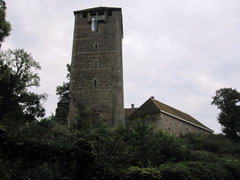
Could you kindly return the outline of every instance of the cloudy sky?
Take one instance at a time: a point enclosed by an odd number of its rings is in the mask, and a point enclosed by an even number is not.
[[[39,73],[41,78],[41,86],[33,91],[45,92],[49,95],[46,103],[47,115],[55,112],[57,102],[56,87],[66,80],[66,64],[71,62],[72,43],[74,20],[73,11],[98,6],[106,6],[121,7],[123,14],[124,37],[123,44],[124,82],[124,92],[125,108],[133,104],[138,107],[151,96],[160,101],[185,112],[191,115],[219,134],[221,128],[217,121],[216,117],[219,111],[210,103],[217,89],[225,87],[232,87],[240,91],[240,0],[234,0],[110,0],[5,0],[7,5],[7,18],[13,27],[11,33],[1,48],[6,49],[22,48],[29,52],[41,65],[42,69]]]

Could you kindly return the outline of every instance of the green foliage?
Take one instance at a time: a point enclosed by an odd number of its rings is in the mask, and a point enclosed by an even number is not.
[[[6,5],[5,1],[1,0],[0,1],[0,46],[1,48],[1,43],[4,41],[5,37],[9,36],[10,35],[11,27],[10,23],[7,21],[6,20]]]
[[[67,70],[68,72],[66,78],[67,76],[67,82],[63,82],[62,86],[57,86],[56,90],[56,94],[58,95],[60,100],[64,98],[67,98],[68,100],[69,92],[69,88],[70,74],[71,70],[70,67],[72,67],[68,64],[65,66],[67,66]]]
[[[70,179],[79,179],[83,177],[87,177],[90,173],[94,158],[91,148],[85,140],[79,138],[73,141],[73,135],[70,136],[64,135],[54,129],[54,122],[48,122],[51,120],[44,120],[40,123],[36,123],[32,122],[31,128],[27,127],[15,138],[7,136],[3,130],[0,130],[0,177],[6,179]],[[53,139],[49,139],[54,133],[57,137]],[[45,136],[43,132],[47,129],[46,134]],[[26,135],[32,135],[27,139]],[[36,133],[40,133],[41,137]],[[50,131],[51,128],[53,132]]]
[[[166,162],[175,162],[186,159],[188,155],[188,151],[186,150],[185,146],[181,145],[179,140],[171,136],[160,131],[154,132],[153,128],[149,126],[145,121],[139,120],[139,122],[130,126],[125,126],[121,125],[117,127],[113,128],[109,127],[108,125],[92,119],[91,118],[86,120],[80,118],[79,120],[81,125],[79,130],[78,137],[84,138],[91,144],[96,156],[98,166],[103,166],[107,168],[114,169],[122,169],[127,168],[131,166],[148,167],[156,167]]]
[[[36,122],[34,121],[22,127],[15,136],[17,140],[10,139],[11,145],[4,143],[5,150],[8,150],[8,157],[4,156],[5,152],[0,153],[0,173],[6,171],[4,177],[9,178],[13,178],[12,174],[22,177],[28,177],[34,179],[40,179],[45,176],[54,179],[78,179],[82,178],[89,179],[117,179],[121,180],[148,179],[181,179],[185,180],[196,179],[235,179],[239,178],[240,163],[239,162],[239,147],[223,135],[218,135],[200,136],[197,134],[188,134],[178,138],[153,129],[145,120],[139,120],[137,123],[112,127],[100,120],[93,114],[82,114],[78,119],[78,127],[74,129],[69,129],[55,121],[54,117],[46,118]],[[9,161],[11,156],[16,157],[13,162]],[[17,142],[18,146],[15,146],[13,142]],[[0,142],[7,142],[1,139]],[[16,148],[21,150],[16,152]],[[29,159],[35,159],[31,162]],[[13,164],[12,168],[9,164]],[[28,167],[28,171],[24,170]]]
[[[138,179],[139,180],[159,180],[161,179],[161,175],[160,171],[155,168],[145,168],[133,167],[133,166],[129,168],[127,172],[127,179],[132,180]]]
[[[121,125],[113,128],[92,116],[78,118],[78,129],[69,129],[55,121],[53,117],[47,118],[37,122],[32,122],[27,125],[23,126],[16,136],[17,140],[9,139],[10,144],[0,138],[0,142],[4,142],[1,146],[5,148],[0,148],[0,173],[6,171],[3,177],[14,177],[11,175],[17,175],[21,177],[30,177],[33,179],[40,179],[45,176],[54,179],[78,179],[83,176],[86,179],[117,179],[121,180],[148,179],[181,179],[185,180],[189,179],[238,179],[240,170],[239,153],[239,147],[222,135],[201,136],[193,134],[189,134],[179,138],[174,137],[159,131],[153,130],[145,121],[139,120],[138,123],[127,126]],[[8,152],[8,157],[4,156],[4,149]],[[15,160],[11,162],[11,155]],[[0,134],[5,131],[1,129]],[[28,171],[24,170],[28,167]],[[33,161],[28,160],[33,158]],[[14,166],[10,167],[11,163]]]
[[[162,179],[165,180],[171,179],[172,180],[193,180],[191,179],[198,180],[223,180],[228,179],[230,180],[239,179],[240,175],[240,161],[235,161],[229,160],[231,161],[217,162],[210,163],[208,162],[184,162],[172,163],[164,164],[160,166],[159,170],[162,176]]]
[[[129,156],[125,159],[129,159],[129,163],[131,166],[148,167],[154,167],[158,166],[163,163],[171,161],[172,162],[176,161],[183,160],[187,153],[184,148],[177,139],[167,134],[160,131],[154,131],[153,128],[148,125],[145,120],[139,120],[138,124],[133,124],[133,125],[125,128],[125,131],[122,130],[121,134],[118,136],[122,136],[124,141],[125,147],[128,147],[126,154]]]
[[[39,86],[40,79],[36,71],[41,69],[39,63],[34,60],[30,54],[26,52],[22,49],[17,49],[13,50],[4,51],[0,52],[0,110],[0,123],[8,127],[16,127],[19,125],[36,120],[36,118],[43,117],[45,114],[45,110],[42,105],[41,101],[46,99],[46,94],[38,94],[28,91],[28,88],[33,87]],[[14,132],[14,128],[10,131]]]
[[[219,135],[212,134],[201,136],[200,136],[197,134],[187,134],[181,137],[181,139],[185,140],[185,142],[189,147],[190,149],[199,151],[203,150],[204,151],[211,152],[217,154],[226,154],[224,153],[231,154],[239,154],[240,152],[240,151],[239,147],[235,144],[233,143],[223,135],[219,134]],[[223,145],[224,143],[224,147]]]
[[[219,113],[218,118],[219,123],[223,126],[223,131],[227,136],[229,138],[234,141],[239,143],[240,139],[240,135],[239,137],[240,131],[240,107],[236,104],[240,102],[240,94],[236,89],[228,88],[223,88],[216,91],[216,95],[213,98],[212,104],[216,105],[218,109],[222,112]]]
[[[234,160],[228,159],[230,160],[227,160],[221,163],[222,167],[222,170],[227,171],[227,173],[224,173],[228,175],[228,177],[224,179],[233,180],[240,179],[240,161],[238,160]],[[224,175],[223,172],[222,174]]]
[[[223,135],[220,134],[218,135],[211,134],[206,136],[200,136],[197,134],[187,134],[181,137],[181,138],[186,147],[189,151],[189,153],[188,160],[195,161],[214,162],[218,161],[223,158],[228,158],[233,159],[237,158],[237,160],[240,156],[240,151],[239,146],[228,139]]]
[[[160,171],[162,175],[162,179],[165,180],[171,179],[172,180],[193,180],[191,179],[198,180],[216,180],[225,179],[225,175],[227,174],[221,167],[219,164],[215,163],[194,162],[193,162],[181,162],[177,163],[171,163],[160,166]]]

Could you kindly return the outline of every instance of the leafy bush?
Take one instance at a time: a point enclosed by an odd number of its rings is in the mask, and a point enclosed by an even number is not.
[[[178,163],[171,163],[160,166],[160,171],[162,175],[162,179],[181,180],[193,180],[191,179],[198,180],[215,180],[225,179],[226,172],[222,169],[220,165],[216,163],[193,162],[180,162]]]
[[[132,180],[137,180],[135,179],[142,180],[159,180],[161,179],[161,175],[160,171],[155,168],[144,168],[134,167],[130,167],[128,170],[127,175],[127,179]]]
[[[228,176],[227,179],[229,180],[233,180],[240,179],[240,161],[238,160],[226,160],[221,163],[222,167],[222,169],[224,169],[228,172]]]
[[[191,149],[197,151],[205,151],[213,153],[220,155],[229,154],[236,155],[240,155],[240,150],[237,144],[231,141],[224,136],[220,134],[220,135],[211,134],[206,136],[200,136],[197,134],[187,134],[183,136],[182,135],[183,143],[184,143]]]
[[[0,177],[6,179],[6,180],[11,179],[74,179],[74,178],[78,179],[82,177],[86,178],[88,176],[94,161],[94,157],[90,147],[88,143],[84,140],[79,139],[72,144],[72,146],[65,147],[61,147],[55,144],[44,144],[31,141],[24,140],[18,140],[8,137],[1,129],[0,134]]]
[[[4,130],[0,131],[0,136],[8,139],[1,139],[0,156],[0,175],[6,179],[10,179],[17,175],[25,178],[44,179],[72,179],[82,177],[89,179],[103,180],[110,179],[128,180],[139,179],[177,179],[181,180],[194,179],[239,179],[240,175],[240,163],[233,159],[239,159],[239,150],[238,146],[222,136],[214,135],[207,137],[195,135],[186,135],[180,138],[174,137],[160,131],[155,131],[143,121],[131,126],[125,126],[111,127],[91,117],[88,121],[80,122],[85,119],[80,119],[80,121],[78,129],[69,129],[65,126],[58,123],[52,118],[48,118],[38,122],[34,122],[22,127],[20,131],[16,133],[17,137],[13,137],[9,138],[4,135]],[[85,153],[89,154],[96,159],[88,160],[93,164],[86,164],[88,156],[80,156]],[[83,143],[92,150],[84,149]],[[228,145],[229,149],[222,145]],[[33,158],[33,162],[28,160]],[[5,128],[0,126],[1,130]]]

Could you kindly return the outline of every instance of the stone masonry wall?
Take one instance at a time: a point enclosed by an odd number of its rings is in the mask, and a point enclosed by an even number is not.
[[[211,133],[207,131],[195,126],[177,119],[166,114],[162,113],[158,113],[150,116],[150,120],[153,124],[155,128],[156,129],[160,129],[163,131],[175,136],[180,136],[181,134],[192,133],[207,134]]]
[[[101,119],[112,125],[124,120],[123,99],[123,83],[122,60],[122,29],[121,10],[112,10],[112,16],[106,16],[106,22],[98,22],[98,32],[91,32],[91,25],[88,21],[88,18],[83,18],[83,14],[80,12],[75,14],[75,22],[73,44],[70,84],[70,104],[68,118],[68,122],[69,126],[76,123],[75,118],[79,112],[93,112],[98,114]],[[106,12],[112,9],[105,9]]]

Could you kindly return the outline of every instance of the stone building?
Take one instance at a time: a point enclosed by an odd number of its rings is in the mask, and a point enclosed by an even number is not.
[[[142,105],[138,108],[134,108],[133,104],[131,109],[125,109],[125,113],[126,115],[127,121],[131,122],[132,121],[136,121],[139,119],[141,119],[148,122],[152,125],[153,125],[154,129],[160,129],[163,131],[176,136],[180,136],[181,134],[192,133],[206,134],[213,133],[213,131],[201,123],[191,116],[174,108],[167,105],[154,99],[154,97],[151,97]]]
[[[111,125],[121,123],[125,121],[123,105],[123,80],[122,57],[122,40],[123,36],[122,13],[121,8],[99,7],[98,8],[94,8],[77,11],[74,12],[75,18],[73,45],[71,66],[70,87],[70,100],[68,118],[68,124],[70,127],[77,123],[76,118],[79,113],[90,113],[94,112],[96,114],[102,119]]]

